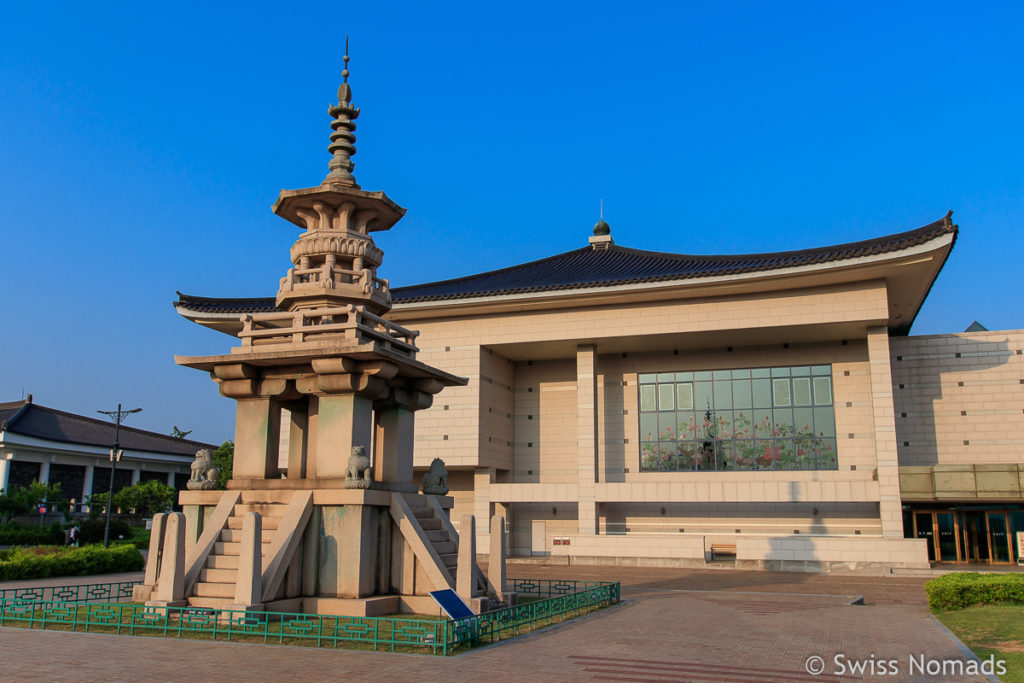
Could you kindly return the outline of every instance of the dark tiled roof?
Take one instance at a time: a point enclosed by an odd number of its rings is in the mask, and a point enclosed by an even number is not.
[[[604,251],[589,246],[543,259],[498,270],[447,280],[392,289],[394,303],[408,303],[469,298],[689,279],[766,271],[840,261],[871,255],[900,251],[958,231],[950,211],[944,218],[918,229],[878,238],[834,246],[776,253],[735,255],[693,255],[645,251],[613,245]],[[242,313],[275,310],[274,298],[222,299],[189,296],[179,293],[178,305],[196,311],[214,313]]]
[[[194,311],[206,313],[236,313],[240,314],[262,312],[272,312],[276,310],[276,301],[275,297],[251,298],[215,298],[194,296],[185,294],[177,292],[179,299],[175,306],[183,306]]]
[[[0,426],[12,433],[60,442],[75,443],[108,448],[112,445],[115,424],[109,420],[96,419],[54,409],[25,401],[0,403]],[[216,445],[193,441],[133,428],[121,425],[119,438],[120,448],[125,449],[191,457],[201,448],[216,449]]]

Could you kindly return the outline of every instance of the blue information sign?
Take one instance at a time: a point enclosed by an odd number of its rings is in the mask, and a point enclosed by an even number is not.
[[[429,593],[451,619],[456,620],[474,616],[473,612],[459,596],[452,589],[443,589],[445,590],[432,591]]]

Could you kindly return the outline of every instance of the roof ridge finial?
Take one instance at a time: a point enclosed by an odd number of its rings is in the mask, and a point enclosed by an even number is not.
[[[331,124],[332,130],[328,151],[333,155],[329,165],[330,171],[324,180],[324,184],[340,184],[359,188],[353,173],[354,163],[350,158],[356,154],[355,142],[356,138],[354,133],[356,126],[354,122],[358,117],[360,110],[351,106],[352,92],[347,80],[350,72],[348,68],[349,56],[349,37],[346,35],[346,45],[343,59],[344,65],[342,73],[343,82],[339,88],[337,105],[329,105],[328,113],[334,119]]]
[[[593,234],[596,236],[601,236],[610,235],[610,227],[603,217],[603,198],[601,198],[599,206],[599,221],[594,225]]]

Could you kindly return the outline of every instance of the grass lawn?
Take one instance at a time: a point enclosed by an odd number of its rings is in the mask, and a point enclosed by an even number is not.
[[[1007,673],[999,678],[1008,683],[1024,683],[1024,606],[1014,605],[988,605],[971,607],[960,610],[935,614],[936,618],[948,628],[981,659],[985,660],[991,655],[995,655],[996,660],[1005,660]]]

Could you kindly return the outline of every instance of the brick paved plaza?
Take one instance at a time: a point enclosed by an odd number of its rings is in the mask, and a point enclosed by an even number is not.
[[[0,676],[4,680],[40,680],[193,681],[334,680],[467,681],[490,680],[772,681],[859,680],[861,676],[808,675],[803,665],[810,655],[824,656],[830,674],[836,652],[853,659],[898,659],[901,675],[884,680],[951,680],[910,674],[908,657],[924,655],[931,659],[964,659],[954,639],[929,615],[922,587],[926,576],[840,576],[712,570],[697,571],[626,567],[580,567],[510,564],[510,575],[526,577],[619,580],[623,583],[623,604],[548,630],[453,657],[364,652],[17,629],[0,629]],[[850,605],[848,597],[863,596],[864,605]],[[82,577],[75,582],[94,582],[98,577]],[[985,680],[963,676],[954,680]]]

